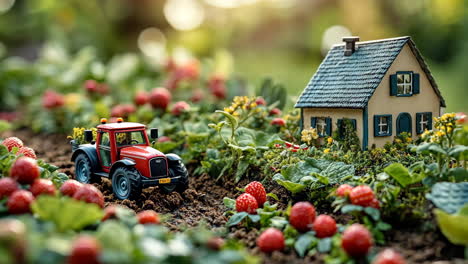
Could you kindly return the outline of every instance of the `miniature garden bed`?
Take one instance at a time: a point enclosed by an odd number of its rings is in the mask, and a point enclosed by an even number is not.
[[[206,224],[209,228],[222,234],[227,238],[235,239],[246,245],[251,253],[261,257],[263,263],[323,263],[325,255],[320,253],[302,258],[298,256],[294,250],[290,249],[283,252],[275,252],[271,254],[262,253],[255,244],[260,232],[257,228],[250,229],[240,226],[234,226],[226,231],[226,223],[229,218],[225,216],[226,208],[223,202],[223,197],[236,197],[242,192],[235,188],[244,186],[248,183],[249,179],[243,179],[238,184],[232,181],[216,182],[209,176],[205,174],[200,176],[190,178],[190,188],[180,194],[176,192],[166,194],[154,187],[144,189],[140,198],[133,200],[120,200],[115,198],[112,192],[111,182],[104,178],[100,184],[93,184],[100,189],[104,195],[106,206],[118,204],[136,211],[152,210],[168,216],[163,224],[173,231],[179,231],[197,226],[201,223]],[[454,246],[435,228],[437,224],[433,220],[424,223],[429,230],[423,231],[422,226],[407,226],[403,223],[386,233],[386,246],[392,247],[402,254],[409,263],[432,263],[436,261],[444,261],[440,263],[463,263],[464,247]],[[17,136],[23,139],[25,143],[35,149],[38,158],[59,167],[61,171],[73,177],[74,173],[74,163],[70,161],[71,149],[65,134],[36,134],[29,130],[23,130],[4,132],[1,137]],[[301,200],[302,196],[292,196],[281,186],[272,181],[265,183],[265,188],[279,197],[279,201],[269,198],[270,202],[277,202],[279,207],[284,209],[291,203]],[[332,215],[339,223],[346,224],[349,220],[349,216],[333,213],[331,208],[321,208],[319,204],[316,211]],[[196,165],[191,165],[189,169],[192,173]],[[433,207],[429,202],[427,210],[431,211]]]

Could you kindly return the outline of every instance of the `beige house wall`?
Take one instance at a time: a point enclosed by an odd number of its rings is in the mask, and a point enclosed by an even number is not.
[[[368,146],[371,147],[374,143],[377,147],[381,147],[387,142],[391,142],[397,133],[396,129],[398,114],[405,112],[410,113],[412,120],[412,131],[413,138],[417,138],[416,131],[416,113],[421,112],[432,112],[433,117],[440,116],[441,107],[439,97],[438,97],[410,48],[407,43],[391,66],[368,103],[368,113],[369,135]],[[390,96],[390,76],[398,71],[412,71],[420,74],[420,93],[407,97]],[[392,136],[382,137],[374,137],[374,115],[382,115],[385,114],[392,114]]]
[[[311,117],[326,117],[331,118],[332,124],[332,131],[336,131],[337,127],[337,123],[338,119],[344,119],[342,118],[352,119],[356,119],[357,134],[362,145],[363,127],[362,119],[363,115],[363,109],[355,109],[333,108],[303,108],[303,129],[307,129],[311,128]]]

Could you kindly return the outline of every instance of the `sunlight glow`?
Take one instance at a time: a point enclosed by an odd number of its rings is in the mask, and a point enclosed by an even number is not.
[[[342,38],[346,36],[350,36],[351,34],[350,30],[347,28],[343,26],[339,25],[335,25],[330,27],[324,32],[322,40],[321,52],[324,57],[333,45],[342,43]]]
[[[203,7],[197,1],[193,0],[168,0],[164,6],[164,14],[167,20],[171,26],[178,30],[191,30],[196,28],[202,24],[205,17],[205,13]]]
[[[0,0],[0,13],[4,13],[11,9],[15,2],[15,0]]]
[[[160,60],[164,59],[166,52],[166,39],[163,33],[158,29],[154,27],[151,27],[146,29],[141,32],[138,38],[138,46],[141,51],[144,55],[154,59],[158,59]]]

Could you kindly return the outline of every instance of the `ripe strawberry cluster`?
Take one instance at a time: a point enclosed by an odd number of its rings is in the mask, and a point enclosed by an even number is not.
[[[246,212],[250,214],[256,214],[256,210],[260,207],[262,207],[266,201],[266,192],[264,187],[259,181],[254,181],[250,183],[245,187],[245,193],[241,194],[236,200],[236,212]]]
[[[349,199],[352,204],[361,206],[366,207],[372,207],[378,209],[380,208],[380,203],[376,197],[373,191],[369,186],[363,185],[353,187],[347,184],[341,184],[335,192],[336,196]]]
[[[5,139],[2,143],[7,149],[11,152],[15,147],[18,148],[16,155],[22,155],[26,157],[29,157],[33,159],[37,159],[35,152],[32,148],[24,146],[24,144],[21,139],[20,139],[16,137],[10,137]]]
[[[42,99],[42,104],[44,108],[49,109],[54,109],[62,107],[65,103],[65,99],[63,95],[54,91],[50,90],[48,90],[43,94]]]

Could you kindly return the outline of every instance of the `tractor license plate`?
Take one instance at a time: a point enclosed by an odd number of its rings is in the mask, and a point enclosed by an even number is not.
[[[159,179],[159,184],[166,184],[171,182],[171,178],[163,178]]]

